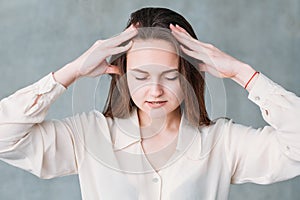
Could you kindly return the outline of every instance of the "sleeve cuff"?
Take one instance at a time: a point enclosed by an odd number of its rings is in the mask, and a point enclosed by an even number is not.
[[[45,115],[51,103],[53,103],[66,89],[63,85],[55,81],[54,77],[53,77],[52,73],[50,73],[44,77],[32,85],[18,92],[20,93],[27,92],[31,93],[31,94],[28,99],[29,104],[28,102],[26,105],[24,112],[26,116],[32,115],[36,115],[40,117],[42,119],[40,120],[44,119],[44,115],[39,115],[39,113],[44,112]],[[37,97],[40,96],[40,98]]]
[[[53,76],[53,73],[51,72],[46,76],[39,80],[35,85],[36,85],[38,90],[38,94],[43,94],[48,93],[55,89],[56,90],[60,93],[64,92],[66,89],[63,85],[56,81]]]
[[[263,108],[266,106],[268,96],[274,92],[278,86],[277,84],[264,75],[265,74],[260,73],[253,86],[249,93],[248,98],[253,102],[259,106]]]

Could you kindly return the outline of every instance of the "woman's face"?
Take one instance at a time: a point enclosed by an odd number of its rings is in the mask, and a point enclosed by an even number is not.
[[[165,40],[151,39],[147,40],[135,40],[132,47],[127,54],[127,77],[128,85],[131,97],[134,102],[140,110],[146,112],[149,116],[156,117],[164,116],[171,113],[179,107],[183,99],[183,93],[180,86],[178,68],[179,58],[173,45]]]

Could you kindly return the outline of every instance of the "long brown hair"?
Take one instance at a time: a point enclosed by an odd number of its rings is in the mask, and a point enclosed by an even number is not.
[[[143,8],[132,13],[128,22],[126,28],[132,24],[139,28],[138,34],[136,38],[144,40],[149,39],[158,39],[165,40],[174,45],[179,54],[179,64],[178,69],[182,76],[180,78],[180,82],[184,95],[184,100],[181,107],[189,123],[199,126],[204,125],[209,125],[211,121],[208,116],[206,109],[204,96],[205,94],[205,78],[204,73],[199,71],[192,63],[200,63],[192,58],[182,54],[175,38],[170,33],[169,24],[177,24],[185,29],[193,38],[197,39],[196,35],[188,21],[181,15],[167,8]],[[112,117],[124,118],[128,117],[136,106],[131,98],[128,87],[126,76],[121,76],[126,74],[126,54],[122,54],[111,57],[111,64],[115,65],[120,67],[121,75],[111,75],[112,77],[109,93],[104,114],[107,117]]]

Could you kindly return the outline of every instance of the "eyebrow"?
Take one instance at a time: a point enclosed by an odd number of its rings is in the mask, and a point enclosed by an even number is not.
[[[146,71],[145,71],[135,68],[137,69],[132,69],[132,71],[141,72],[139,73],[150,74]],[[162,74],[163,74],[175,71],[178,72],[178,69],[170,69],[172,70],[167,70],[162,72]]]

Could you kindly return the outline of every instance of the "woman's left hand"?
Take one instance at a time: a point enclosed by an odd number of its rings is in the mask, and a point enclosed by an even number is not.
[[[209,73],[217,77],[222,78],[234,78],[242,71],[244,66],[248,66],[242,62],[223,52],[217,48],[210,44],[204,43],[194,38],[188,34],[188,32],[181,27],[177,25],[175,26],[171,24],[170,28],[174,37],[183,45],[180,45],[183,52],[187,55],[200,61],[199,64],[200,71],[204,71]]]

